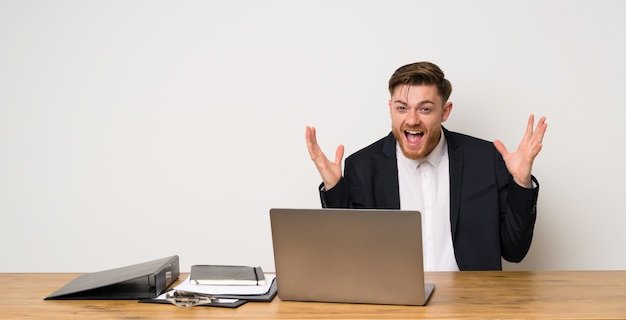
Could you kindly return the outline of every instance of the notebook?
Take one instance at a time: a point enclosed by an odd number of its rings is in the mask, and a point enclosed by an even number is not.
[[[190,273],[190,282],[196,285],[219,285],[234,286],[238,285],[245,286],[255,286],[259,285],[264,286],[266,282],[263,270],[260,266],[255,267],[249,266],[227,265],[192,265]]]
[[[425,305],[434,289],[434,284],[424,284],[421,224],[421,215],[419,211],[335,209],[296,209],[274,208],[270,210],[270,217],[278,295],[281,300],[354,303],[407,305]]]

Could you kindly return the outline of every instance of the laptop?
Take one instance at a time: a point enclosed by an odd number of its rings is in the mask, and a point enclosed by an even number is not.
[[[272,208],[270,212],[270,217],[278,295],[280,300],[405,305],[425,305],[434,289],[434,284],[424,284],[422,247],[421,214],[417,211],[358,209],[298,209]]]

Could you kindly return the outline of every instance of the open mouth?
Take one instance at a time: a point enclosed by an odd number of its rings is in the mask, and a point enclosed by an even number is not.
[[[420,143],[424,135],[424,131],[410,130],[405,130],[404,133],[407,140],[410,144],[414,144],[415,145]]]

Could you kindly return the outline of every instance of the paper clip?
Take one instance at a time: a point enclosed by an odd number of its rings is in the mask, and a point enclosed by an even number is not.
[[[214,298],[209,295],[204,295],[191,292],[178,290],[174,290],[173,293],[167,293],[165,297],[167,301],[179,307],[192,307],[198,305],[204,305],[213,303]]]

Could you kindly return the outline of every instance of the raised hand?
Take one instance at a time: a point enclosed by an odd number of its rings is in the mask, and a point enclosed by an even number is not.
[[[528,188],[532,187],[531,177],[532,167],[535,158],[539,153],[542,147],[542,140],[547,129],[546,118],[542,117],[537,124],[536,129],[534,126],[534,115],[531,114],[529,118],[525,133],[516,151],[511,153],[506,148],[500,140],[495,140],[494,145],[504,159],[507,169],[513,177],[514,181],[521,186]]]
[[[342,168],[341,163],[344,153],[344,146],[340,144],[337,148],[334,161],[330,161],[323,152],[317,143],[316,136],[316,128],[307,126],[305,135],[308,151],[324,183],[325,190],[328,190],[335,186],[341,178],[342,174]]]

